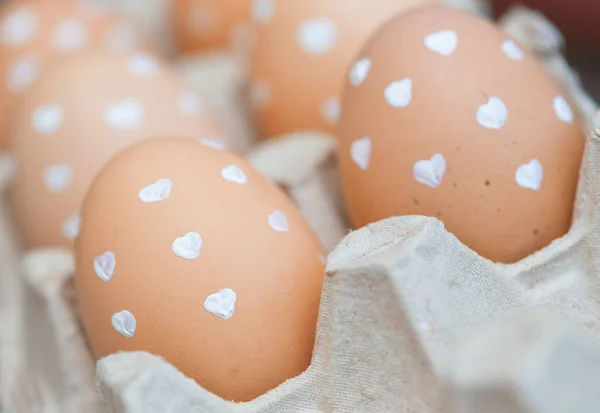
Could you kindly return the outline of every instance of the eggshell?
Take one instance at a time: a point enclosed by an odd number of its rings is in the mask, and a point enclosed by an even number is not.
[[[9,127],[9,123],[16,98],[27,89],[44,70],[49,57],[66,55],[83,50],[104,50],[116,53],[129,53],[136,50],[150,50],[152,47],[144,35],[130,22],[113,14],[101,12],[89,2],[78,0],[10,0],[0,7],[0,114],[0,149],[5,148]]]
[[[272,8],[265,7],[257,23],[255,44],[251,50],[249,63],[251,80],[249,98],[256,112],[263,139],[301,130],[313,130],[332,132],[339,117],[339,99],[345,71],[360,48],[377,27],[396,14],[417,6],[434,2],[434,0],[372,0],[367,3],[363,0],[287,0],[276,2],[267,2]]]
[[[42,74],[34,86],[24,94],[16,111],[10,149],[14,152],[19,166],[9,197],[16,223],[26,248],[73,245],[71,239],[76,236],[79,210],[84,196],[95,175],[109,158],[127,146],[140,140],[162,135],[176,134],[192,138],[221,139],[221,130],[208,112],[204,111],[200,98],[185,87],[172,69],[153,56],[144,54],[120,55],[109,53],[82,53],[52,61]]]
[[[273,3],[275,0],[238,0],[234,1],[212,0],[172,0],[171,22],[176,42],[181,52],[188,54],[207,51],[233,48],[238,49],[239,47],[246,48],[252,37],[251,22],[254,4],[257,4],[256,11],[260,13],[260,3]]]
[[[340,175],[351,219],[355,228],[395,215],[415,214],[438,217],[457,238],[486,258],[502,262],[514,262],[540,249],[567,232],[570,226],[585,138],[581,126],[559,88],[533,57],[520,48],[492,23],[463,12],[434,7],[416,10],[394,19],[373,36],[357,57],[346,78],[342,115],[338,131],[340,142]]]
[[[94,356],[98,358],[120,351],[144,350],[163,357],[208,390],[226,399],[249,401],[304,371],[310,364],[324,271],[322,248],[296,208],[278,188],[236,155],[204,146],[191,140],[159,139],[138,144],[121,153],[104,168],[91,188],[83,208],[81,233],[76,244],[76,286],[83,325]]]

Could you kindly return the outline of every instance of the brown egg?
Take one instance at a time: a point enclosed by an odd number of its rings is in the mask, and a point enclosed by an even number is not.
[[[256,3],[256,13],[260,13],[260,3],[265,3],[265,0],[172,0],[171,23],[177,44],[180,51],[187,54],[212,50],[246,47],[252,37],[251,22],[254,4]],[[274,0],[267,0],[269,4]]]
[[[187,90],[173,70],[151,55],[135,54],[124,56],[107,53],[88,52],[61,58],[49,64],[34,86],[24,94],[19,103],[14,121],[10,146],[20,165],[9,197],[17,226],[21,233],[25,248],[65,245],[70,246],[77,232],[81,202],[93,178],[106,161],[125,147],[140,140],[162,135],[175,134],[192,138],[211,138],[220,139],[221,131],[211,116],[203,110],[201,101],[197,95]]]
[[[349,73],[343,98],[343,111],[339,126],[341,179],[352,223],[357,227],[395,215],[426,215],[440,218],[451,233],[484,257],[506,263],[514,262],[540,249],[567,232],[570,226],[581,160],[585,141],[581,126],[559,88],[533,57],[522,50],[492,23],[463,12],[433,7],[413,11],[395,19],[376,33],[359,54]]]
[[[81,232],[76,244],[76,288],[84,328],[95,357],[99,358],[115,352],[144,350],[163,357],[208,390],[228,400],[249,401],[304,371],[310,364],[324,272],[322,248],[296,208],[278,188],[236,155],[204,146],[191,140],[159,139],[138,144],[120,154],[104,168],[91,188],[83,207]]]
[[[16,97],[29,88],[43,70],[50,56],[62,56],[83,50],[103,50],[119,53],[126,53],[141,49],[146,50],[150,48],[148,41],[132,23],[120,17],[97,10],[88,2],[77,0],[10,0],[0,6],[0,150],[5,147],[12,110]]]
[[[339,97],[343,84],[344,73],[361,46],[378,26],[396,14],[418,5],[431,3],[436,0],[370,0],[366,4],[364,0],[286,0],[277,2],[265,1],[271,8],[264,6],[257,20],[256,41],[251,51],[250,64],[251,80],[250,99],[256,110],[263,137],[271,137],[300,130],[316,130],[331,132],[339,117]]]

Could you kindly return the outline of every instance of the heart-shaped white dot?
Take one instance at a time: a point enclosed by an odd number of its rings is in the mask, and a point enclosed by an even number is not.
[[[107,31],[106,36],[106,45],[109,51],[116,53],[127,53],[135,50],[139,42],[137,32],[129,24],[120,23],[117,24]]]
[[[417,161],[413,167],[413,176],[416,181],[432,188],[436,188],[440,186],[446,171],[446,161],[442,154],[435,154],[430,159]]]
[[[203,145],[210,148],[218,150],[223,150],[227,148],[226,144],[220,140],[209,139],[205,138],[199,138],[198,141]]]
[[[245,174],[242,169],[237,166],[232,164],[227,166],[221,170],[221,174],[224,179],[230,182],[241,184],[247,184],[247,178]]]
[[[22,45],[32,39],[36,35],[38,24],[37,15],[31,9],[21,8],[11,13],[2,20],[0,31],[1,31],[1,42],[7,46],[17,46]]]
[[[63,236],[70,240],[76,239],[79,234],[81,222],[81,218],[77,215],[72,216],[63,222],[61,226],[61,232]]]
[[[74,19],[67,19],[60,22],[54,29],[52,35],[52,40],[55,47],[62,52],[72,52],[81,48],[88,40],[88,34],[86,26],[81,21]]]
[[[543,178],[543,168],[541,163],[537,159],[533,159],[527,163],[520,166],[517,170],[515,174],[515,179],[518,185],[523,188],[535,191],[540,191]]]
[[[217,293],[209,295],[205,300],[204,305],[205,310],[214,315],[226,320],[230,319],[234,315],[235,309],[235,305],[237,297],[235,292],[230,289],[221,289]]]
[[[512,40],[508,39],[503,42],[501,46],[502,52],[511,60],[519,61],[524,59],[524,53],[520,47]]]
[[[150,77],[154,76],[158,73],[159,69],[159,63],[157,59],[149,55],[145,54],[137,54],[130,57],[127,61],[127,68],[130,73],[135,76],[146,77]]]
[[[251,104],[256,108],[261,108],[266,107],[269,103],[271,99],[271,88],[268,82],[264,80],[255,80],[251,85],[249,89],[249,99]]]
[[[275,0],[254,0],[252,8],[252,17],[254,22],[261,24],[267,24],[271,19],[275,11]]]
[[[168,199],[171,193],[173,184],[171,180],[166,178],[162,178],[138,191],[138,196],[141,201],[145,203],[151,203],[156,202],[163,201]]]
[[[131,312],[124,310],[119,312],[112,315],[111,319],[111,323],[114,329],[120,334],[127,338],[131,338],[135,335],[137,324],[135,316]]]
[[[299,47],[306,53],[314,55],[322,55],[331,51],[336,44],[339,36],[337,24],[331,18],[312,18],[302,22],[298,28],[296,37]]]
[[[185,113],[189,115],[196,115],[200,113],[203,109],[203,105],[201,100],[199,96],[195,92],[189,91],[185,91],[180,94],[178,103],[181,110]]]
[[[431,34],[425,37],[425,46],[430,50],[443,56],[449,56],[453,54],[457,48],[458,44],[458,36],[456,32],[452,30],[443,30]]]
[[[350,71],[349,81],[352,86],[358,86],[363,83],[367,76],[372,66],[372,62],[370,58],[362,58],[354,63]]]
[[[268,222],[272,229],[273,229],[277,232],[289,232],[289,224],[286,216],[280,211],[276,210],[271,214],[270,214],[268,218]]]
[[[491,97],[486,104],[480,106],[477,111],[477,120],[480,125],[488,129],[499,130],[505,125],[508,115],[507,107],[501,99],[497,97]]]
[[[563,96],[558,96],[553,99],[553,107],[556,114],[559,119],[563,122],[568,124],[572,124],[574,119],[573,111],[570,106],[566,100]]]
[[[350,150],[350,154],[351,158],[358,167],[363,170],[367,170],[369,168],[370,164],[372,145],[371,139],[368,137],[364,137],[354,141],[351,145]]]
[[[57,130],[61,125],[63,121],[63,107],[54,103],[46,104],[39,107],[33,112],[32,119],[32,126],[35,131],[42,135],[50,135],[57,131]]]
[[[48,167],[44,170],[43,177],[44,183],[47,189],[51,192],[55,193],[59,193],[65,190],[71,182],[73,176],[71,167],[67,165],[61,164],[56,164]]]
[[[401,80],[392,82],[384,91],[384,95],[387,102],[390,106],[397,108],[402,108],[407,107],[410,103],[412,99],[412,79],[406,78]]]
[[[114,129],[125,130],[131,130],[139,128],[141,126],[144,116],[144,108],[141,102],[136,99],[126,99],[115,103],[106,108],[104,114],[104,118],[107,124]]]
[[[106,282],[110,281],[113,276],[116,265],[116,261],[114,252],[110,251],[106,251],[101,255],[96,257],[93,264],[96,275],[103,281]]]
[[[332,97],[323,102],[321,109],[321,115],[326,122],[331,125],[335,125],[338,123],[341,113],[341,103],[339,97]]]
[[[40,62],[38,58],[31,56],[25,56],[16,61],[9,69],[8,78],[8,85],[11,90],[16,93],[21,92],[29,87],[35,80],[39,74],[40,66]]]
[[[195,232],[187,232],[184,236],[176,238],[176,239],[172,244],[172,249],[175,254],[176,255],[181,258],[190,260],[195,259],[199,257],[202,244],[202,239],[199,233]]]

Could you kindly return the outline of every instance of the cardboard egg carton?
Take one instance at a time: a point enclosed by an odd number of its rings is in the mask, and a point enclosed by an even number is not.
[[[559,41],[553,49],[543,48],[537,32],[525,27],[541,27],[536,19],[544,19],[523,9],[502,21],[513,37],[547,63],[551,74],[557,78],[591,129],[582,170],[573,226],[569,233],[538,253],[512,265],[495,264],[482,258],[463,245],[433,217],[397,217],[375,223],[347,235],[329,255],[312,366],[307,371],[248,404],[229,403],[201,388],[160,357],[141,352],[116,354],[98,361],[95,369],[79,324],[73,288],[73,255],[60,249],[34,250],[20,256],[6,211],[0,202],[0,407],[15,413],[76,413],[97,411],[103,413],[288,413],[339,413],[411,411],[417,413],[481,413],[483,405],[488,413],[596,413],[599,377],[600,302],[596,288],[600,271],[600,240],[596,202],[600,188],[597,178],[600,161],[600,116],[594,123],[590,114],[596,110],[594,101],[582,102],[586,95],[561,55]],[[250,148],[251,133],[237,135],[241,143],[235,143],[255,167],[285,188],[326,245],[333,247],[346,231],[335,173],[335,143],[329,135],[297,134]],[[230,71],[232,81],[222,82],[232,97],[243,87],[243,74]],[[0,185],[9,182],[10,160],[0,164]],[[233,118],[245,108],[235,101],[226,116]],[[529,314],[538,311],[564,316],[568,321]],[[564,407],[570,392],[577,392],[572,410]],[[218,59],[203,67],[217,77]],[[537,331],[535,337],[521,335],[521,331]],[[509,322],[501,321],[508,316],[521,316]],[[225,58],[220,64],[231,65]]]

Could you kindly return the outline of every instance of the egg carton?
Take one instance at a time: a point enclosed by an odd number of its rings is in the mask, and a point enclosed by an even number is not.
[[[597,169],[600,159],[600,118],[594,123],[590,115],[596,108],[561,57],[559,40],[554,48],[542,48],[539,29],[544,18],[524,10],[502,20],[512,36],[540,57],[574,102],[591,130],[583,164],[573,225],[569,233],[541,251],[514,265],[494,264],[478,256],[449,234],[437,219],[421,217],[393,217],[348,234],[329,256],[313,362],[306,372],[250,403],[231,404],[205,391],[159,357],[141,352],[116,354],[97,362],[96,371],[80,328],[73,288],[73,257],[69,251],[53,249],[31,251],[19,256],[9,218],[0,204],[0,405],[16,413],[76,413],[98,411],[103,413],[226,412],[330,412],[339,413],[405,411],[437,413],[441,402],[446,412],[477,412],[478,403],[498,403],[503,412],[562,413],[559,402],[539,404],[560,396],[549,391],[569,387],[582,392],[576,412],[594,411],[596,390],[577,385],[573,378],[588,378],[587,384],[600,382],[596,363],[570,364],[563,358],[587,353],[595,361],[600,325],[596,287],[600,268],[596,200],[598,196]],[[329,135],[297,134],[250,148],[252,133],[236,135],[234,143],[258,169],[285,188],[326,245],[333,246],[346,232],[335,174],[335,143]],[[594,339],[576,336],[567,341],[569,328],[555,321],[539,322],[541,334],[534,343],[511,342],[523,321],[515,321],[495,335],[484,326],[507,315],[524,314],[537,310],[560,314],[580,323]],[[461,351],[465,335],[481,329],[477,350]],[[222,83],[234,96],[243,84],[240,73],[230,72],[232,81]],[[217,61],[194,63],[209,68],[207,73],[219,73]],[[488,354],[504,355],[506,363],[489,363]],[[0,184],[8,182],[10,167],[0,168]],[[245,109],[235,100],[227,117],[236,120],[236,108]],[[539,348],[547,350],[541,358]]]

